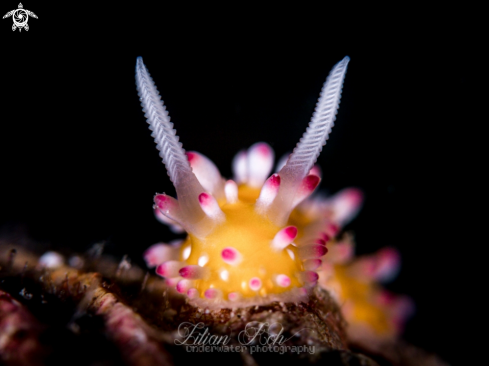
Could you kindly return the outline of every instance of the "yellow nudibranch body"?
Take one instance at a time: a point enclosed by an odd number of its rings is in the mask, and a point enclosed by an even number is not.
[[[243,200],[239,192],[247,187],[238,188],[238,200],[233,203],[224,202],[220,207],[226,217],[225,222],[218,226],[204,240],[190,235],[182,247],[181,254],[182,260],[191,265],[198,265],[200,260],[207,262],[204,266],[209,268],[209,275],[204,279],[195,281],[195,287],[200,297],[209,297],[208,289],[214,289],[222,292],[222,298],[232,300],[245,299],[283,293],[297,287],[301,287],[302,283],[297,276],[303,269],[303,264],[297,255],[296,248],[291,245],[289,249],[277,251],[270,244],[280,228],[256,213],[253,206],[253,202]],[[185,260],[186,252],[191,254]],[[281,277],[289,280],[280,281]]]
[[[334,67],[324,85],[309,126],[293,152],[279,161],[273,175],[274,153],[270,146],[262,142],[238,153],[233,161],[233,180],[224,180],[211,160],[199,153],[184,151],[152,80],[140,57],[137,62],[136,78],[139,95],[146,116],[169,176],[175,187],[178,199],[162,194],[155,195],[155,216],[175,232],[188,232],[186,239],[167,244],[159,242],[146,250],[144,257],[148,266],[156,268],[156,273],[165,278],[167,284],[186,297],[191,304],[205,308],[233,308],[266,304],[273,301],[292,302],[307,301],[310,291],[316,286],[321,286],[328,290],[342,306],[343,313],[356,335],[380,338],[395,337],[411,307],[409,301],[389,294],[376,283],[394,277],[399,265],[399,256],[394,249],[385,249],[370,257],[353,259],[353,243],[350,235],[339,235],[343,226],[356,216],[362,204],[362,192],[353,188],[346,189],[331,197],[325,198],[311,196],[321,180],[321,170],[315,163],[333,125],[348,61],[347,57]]]

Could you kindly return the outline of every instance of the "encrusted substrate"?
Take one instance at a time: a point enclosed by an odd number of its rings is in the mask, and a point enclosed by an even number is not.
[[[261,324],[280,324],[285,338],[291,338],[282,345],[293,347],[314,347],[314,352],[287,353],[288,358],[298,364],[320,363],[330,365],[377,365],[371,358],[350,352],[344,324],[338,306],[327,291],[315,288],[308,303],[275,303],[245,308],[214,310],[193,307],[186,302],[186,298],[166,286],[163,280],[147,274],[136,266],[130,266],[128,261],[116,262],[107,257],[73,256],[70,262],[77,265],[77,269],[60,263],[50,270],[41,268],[38,257],[17,247],[14,254],[12,245],[0,245],[0,255],[2,299],[13,304],[8,306],[9,311],[22,312],[24,319],[29,319],[26,338],[32,346],[32,352],[37,356],[35,362],[26,362],[22,364],[49,364],[67,362],[78,353],[78,359],[70,363],[81,365],[104,361],[108,364],[147,365],[162,365],[185,364],[194,362],[215,364],[230,363],[238,365],[267,365],[284,359],[278,352],[191,352],[181,345],[176,345],[174,340],[181,340],[177,332],[182,323],[199,324],[208,329],[208,334],[230,337],[229,345],[239,345],[238,336],[247,326]],[[440,365],[422,352],[405,347],[406,351],[401,360],[393,358],[394,365]],[[6,352],[0,344],[0,360],[5,363],[15,365],[14,360],[6,358]],[[9,342],[9,351],[23,350],[21,343]],[[416,355],[416,363],[409,363],[410,354]],[[397,356],[401,353],[392,346],[390,352]],[[64,360],[59,354],[73,355]]]
[[[293,303],[302,302],[307,302],[311,292],[304,289],[293,289],[285,294],[275,295],[273,294],[261,297],[257,297],[250,299],[239,300],[234,302],[226,301],[222,301],[210,302],[206,299],[197,298],[195,299],[188,299],[188,303],[198,308],[203,308],[211,310],[219,310],[225,308],[233,309],[240,308],[244,308],[252,306],[262,306],[267,305],[273,302],[289,302]]]

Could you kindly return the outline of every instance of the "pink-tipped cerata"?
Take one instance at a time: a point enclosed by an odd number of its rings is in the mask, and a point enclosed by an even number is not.
[[[159,211],[172,220],[175,221],[181,220],[180,208],[177,200],[165,194],[156,194],[154,198],[155,206]]]
[[[144,252],[143,256],[145,260],[148,267],[154,267],[166,261],[177,260],[179,256],[179,247],[161,243],[159,243],[150,247]]]
[[[164,277],[174,277],[179,276],[179,273],[180,269],[184,266],[183,262],[178,261],[174,260],[172,260],[163,263],[157,266],[156,273]]]
[[[219,206],[218,202],[216,200],[211,194],[205,193],[201,193],[198,198],[200,205],[207,216],[215,220],[219,220],[219,221],[224,219],[224,215],[222,211]]]
[[[218,169],[215,165],[210,159],[203,155],[197,152],[187,152],[186,154],[193,172],[204,189],[209,192],[218,199],[224,198],[224,181]]]
[[[209,271],[208,269],[197,265],[189,265],[184,267],[179,270],[179,275],[184,278],[187,279],[201,279],[205,278]]]
[[[322,260],[320,259],[309,259],[304,262],[304,269],[309,271],[313,271],[317,269],[322,263]]]
[[[278,193],[280,185],[280,177],[278,174],[274,174],[268,178],[265,182],[260,192],[260,194],[256,202],[256,206],[258,211],[264,214],[275,198]]]
[[[292,204],[293,208],[299,204],[305,199],[312,194],[312,193],[316,188],[319,184],[320,180],[320,177],[316,175],[307,175],[302,181],[296,194]]]
[[[334,215],[336,221],[341,225],[352,220],[358,213],[360,209],[363,202],[363,192],[358,189],[354,188],[349,188],[343,190],[339,192],[331,198],[328,202]]]
[[[327,253],[328,249],[323,245],[317,244],[311,244],[313,245],[308,245],[302,246],[298,248],[298,252],[299,256],[302,260],[318,258],[323,256]]]
[[[184,294],[188,292],[192,287],[193,286],[193,282],[192,280],[184,279],[178,282],[176,286],[176,290],[180,293]]]
[[[289,226],[280,230],[275,236],[271,243],[272,248],[276,250],[281,250],[283,249],[293,242],[293,241],[296,237],[298,232],[297,227],[293,226]]]
[[[313,271],[303,271],[305,272],[301,272],[299,276],[304,283],[305,285],[309,285],[314,284],[316,283],[319,277],[317,273]]]

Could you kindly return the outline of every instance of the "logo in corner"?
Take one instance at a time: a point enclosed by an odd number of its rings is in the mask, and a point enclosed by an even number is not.
[[[12,16],[14,25],[13,23],[12,30],[14,31],[18,28],[20,32],[23,27],[27,32],[29,29],[29,27],[27,23],[30,16],[37,19],[39,17],[32,12],[23,8],[23,4],[19,3],[18,8],[8,12],[8,13],[3,16],[3,19]]]

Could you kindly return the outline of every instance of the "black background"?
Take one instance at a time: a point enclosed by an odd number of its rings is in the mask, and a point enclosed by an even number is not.
[[[164,99],[185,149],[204,153],[216,163],[224,176],[231,177],[231,159],[238,150],[262,140],[272,145],[278,157],[293,149],[306,127],[322,85],[332,66],[346,55],[351,57],[339,112],[332,134],[319,159],[324,174],[320,189],[333,193],[347,186],[361,187],[366,195],[365,205],[359,217],[347,227],[356,233],[358,253],[370,253],[384,246],[398,247],[404,262],[399,278],[388,288],[414,297],[418,311],[406,328],[406,339],[455,363],[473,342],[458,326],[478,321],[466,313],[476,301],[466,286],[477,278],[470,271],[474,255],[472,248],[483,240],[473,223],[478,214],[467,204],[481,198],[475,189],[476,175],[488,166],[467,163],[476,157],[475,128],[480,119],[470,116],[477,102],[473,94],[480,82],[476,62],[482,55],[482,44],[475,48],[472,42],[479,33],[474,11],[415,9],[357,8],[335,9],[329,6],[287,7],[283,4],[272,9],[242,6],[224,7],[185,4],[178,8],[164,4],[113,5],[47,4],[31,1],[22,4],[40,18],[29,20],[30,31],[11,31],[12,18],[1,20],[1,97],[0,148],[1,168],[0,211],[2,236],[19,241],[29,238],[45,247],[65,251],[84,251],[93,244],[105,240],[107,251],[118,256],[126,254],[139,264],[143,250],[154,242],[170,240],[173,234],[153,218],[152,199],[155,192],[175,194],[143,118],[135,88],[134,69],[137,56],[142,56]],[[17,7],[17,2],[2,1],[1,14]]]

